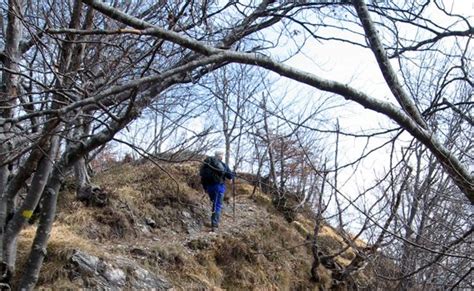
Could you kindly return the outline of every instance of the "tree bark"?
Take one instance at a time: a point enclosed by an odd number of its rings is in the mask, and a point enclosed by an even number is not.
[[[65,170],[65,167],[58,168],[54,172],[43,194],[43,204],[38,226],[30,255],[27,262],[25,272],[20,282],[19,289],[22,290],[33,290],[34,286],[35,286],[39,276],[39,272],[44,259],[47,253],[46,247],[51,231],[54,219],[56,213],[57,195],[63,179],[63,175],[59,170]]]
[[[53,168],[53,164],[59,145],[59,137],[54,136],[48,154],[43,156],[32,180],[30,188],[21,206],[15,213],[12,219],[8,222],[3,240],[3,250],[5,261],[8,265],[9,270],[12,274],[15,269],[16,247],[17,237],[23,226],[26,221],[31,218],[32,215],[38,204],[50,174]]]
[[[22,26],[21,19],[24,9],[24,0],[8,0],[8,22],[5,41],[5,56],[4,67],[9,70],[3,72],[3,82],[4,90],[0,99],[0,105],[2,109],[0,113],[3,118],[10,118],[13,114],[13,106],[16,102],[19,88],[19,75],[15,72],[19,72],[19,67],[21,52],[19,47],[22,36]]]
[[[4,118],[11,118],[13,115],[13,109],[18,97],[19,79],[18,75],[21,53],[19,48],[22,35],[22,24],[21,19],[24,9],[24,0],[8,0],[8,23],[6,31],[5,44],[5,51],[4,68],[8,70],[3,71],[2,80],[3,89],[0,95],[0,108],[1,106],[0,116]],[[7,194],[5,190],[7,187],[7,181],[10,174],[9,165],[4,164],[9,148],[4,145],[8,145],[7,140],[0,140],[2,153],[0,161],[0,184],[1,188],[0,207],[0,253],[0,281],[9,284],[11,274],[9,267],[8,259],[3,251],[4,247],[3,243],[5,235],[5,226],[8,220],[8,212],[9,214]],[[2,138],[7,138],[5,133],[15,129],[9,125],[3,123],[2,128],[4,130]]]
[[[79,160],[84,155],[112,139],[117,132],[122,129],[132,120],[138,116],[140,110],[137,109],[133,110],[128,110],[121,119],[112,121],[106,129],[91,137],[86,141],[70,147],[62,156],[61,160],[57,163],[50,177],[43,193],[43,205],[38,226],[33,244],[32,250],[28,258],[27,267],[20,281],[19,290],[32,290],[38,279],[41,266],[46,255],[46,249],[52,226],[56,212],[57,199],[57,195],[64,178],[63,174]]]
[[[384,78],[392,93],[405,112],[415,121],[421,126],[426,129],[427,125],[420,113],[413,100],[405,90],[399,80],[395,71],[391,65],[374,24],[371,18],[364,0],[352,0],[352,1],[363,27],[365,34],[369,41],[370,47],[376,59]]]
[[[76,199],[80,200],[84,200],[88,199],[91,194],[90,190],[89,192],[90,186],[90,179],[87,168],[87,165],[84,157],[81,157],[74,165],[74,169],[76,184]]]

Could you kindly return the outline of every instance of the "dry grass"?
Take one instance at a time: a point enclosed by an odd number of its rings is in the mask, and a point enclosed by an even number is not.
[[[250,196],[253,192],[254,186],[244,183],[242,180],[238,179],[236,179],[235,185],[235,189],[236,195],[241,196]]]
[[[269,221],[260,223],[257,227],[244,233],[230,236],[224,236],[214,251],[215,264],[223,271],[222,287],[232,290],[236,289],[240,290],[247,289],[259,290],[263,289],[271,290],[276,288],[286,290],[294,288],[310,289],[315,286],[309,281],[310,255],[306,246],[294,248],[292,247],[300,244],[305,241],[297,232],[288,227],[286,222],[280,217],[272,216]]]
[[[104,256],[100,249],[90,239],[108,246],[109,256],[116,254],[131,256],[129,250],[139,245],[146,250],[147,258],[142,263],[152,272],[163,273],[172,282],[176,289],[233,290],[313,290],[330,288],[331,273],[321,266],[319,270],[321,280],[318,284],[311,282],[309,274],[313,256],[305,240],[313,234],[314,218],[307,213],[299,214],[296,221],[289,224],[275,208],[270,197],[259,191],[250,199],[254,187],[241,180],[236,181],[236,193],[239,199],[255,207],[260,215],[244,218],[252,223],[241,229],[213,236],[204,235],[186,246],[181,243],[188,237],[182,219],[190,219],[198,223],[207,221],[208,217],[202,197],[201,187],[197,176],[199,163],[162,165],[166,172],[149,163],[138,165],[128,164],[114,167],[96,177],[94,183],[110,191],[110,204],[104,208],[87,207],[73,199],[73,188],[68,187],[61,198],[61,206],[48,249],[49,254],[40,277],[41,286],[55,286],[75,289],[72,282],[68,282],[64,266],[74,250],[79,249],[93,255]],[[322,250],[328,254],[338,251],[346,244],[333,228],[322,225],[318,241]],[[143,223],[146,218],[152,218],[158,225],[147,235],[159,237],[158,242],[139,231],[138,225]],[[23,232],[20,244],[22,252],[26,252],[34,234],[34,228],[28,228]],[[347,265],[354,254],[350,249],[336,259],[341,265]],[[27,254],[22,253],[19,258],[23,265]],[[112,248],[119,243],[125,248]],[[182,215],[187,212],[187,218]]]
[[[262,192],[256,192],[253,198],[256,204],[260,206],[267,207],[272,207],[272,202],[271,198],[267,195],[260,193]]]
[[[38,283],[40,285],[56,282],[61,279],[64,287],[75,287],[67,278],[67,272],[64,267],[75,250],[82,250],[93,255],[105,257],[104,254],[97,245],[79,236],[67,226],[61,224],[55,223],[53,227],[47,247],[47,255],[43,263]],[[23,270],[36,232],[36,227],[31,226],[23,230],[20,235],[18,243],[18,253],[17,262],[18,270]],[[19,272],[17,280],[21,276],[21,272]]]
[[[329,255],[339,253],[344,247],[345,249],[347,245],[344,240],[341,236],[335,229],[330,226],[323,223],[320,228],[318,236],[318,244],[321,249],[325,254]],[[298,214],[298,221],[293,222],[294,227],[304,236],[308,237],[313,235],[314,227],[314,223],[308,219]],[[335,258],[335,261],[342,266],[348,266],[351,262],[356,256],[354,250],[350,247],[341,254]],[[357,246],[366,245],[361,240],[355,240],[354,242]]]
[[[308,227],[304,225],[300,222],[298,221],[294,221],[291,223],[295,228],[303,237],[308,238],[306,237],[311,237],[312,231],[306,228]]]
[[[133,240],[140,234],[138,224],[143,225],[146,219],[152,219],[157,222],[157,227],[166,227],[173,222],[180,222],[173,227],[179,228],[183,227],[181,222],[182,216],[181,211],[185,209],[199,220],[203,219],[203,213],[196,209],[195,197],[200,197],[196,190],[189,187],[187,183],[179,179],[184,177],[184,173],[189,173],[192,168],[183,166],[178,168],[168,167],[167,172],[174,172],[174,179],[155,166],[148,164],[134,166],[128,165],[112,168],[108,171],[97,176],[93,182],[108,190],[110,204],[104,208],[94,208],[86,207],[81,203],[72,200],[73,196],[69,195],[69,207],[64,207],[58,216],[60,221],[68,225],[73,226],[77,233],[85,234],[88,239],[111,240]]]

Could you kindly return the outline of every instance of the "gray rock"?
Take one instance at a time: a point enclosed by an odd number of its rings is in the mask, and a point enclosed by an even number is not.
[[[134,289],[155,288],[160,290],[164,290],[169,289],[172,287],[170,283],[150,272],[142,268],[136,268],[131,274],[132,278],[130,282],[132,288]]]
[[[151,227],[152,228],[153,228],[157,227],[157,223],[151,218],[147,217],[145,219],[145,224]]]
[[[99,263],[100,259],[94,256],[88,254],[81,251],[75,251],[70,260],[73,264],[75,266],[81,271],[87,274],[95,274]]]
[[[126,273],[122,270],[120,268],[116,268],[109,264],[105,262],[103,262],[104,266],[103,271],[98,273],[102,276],[108,284],[114,287],[121,287],[125,286],[127,278]]]
[[[138,223],[137,226],[137,227],[140,231],[144,233],[148,233],[150,232],[149,228],[151,227],[145,224]]]
[[[152,288],[158,290],[166,290],[172,288],[172,285],[165,279],[143,268],[134,261],[123,257],[117,257],[109,261],[105,261],[97,257],[78,250],[71,256],[70,261],[73,267],[71,271],[76,278],[80,279],[84,282],[87,282],[85,287],[92,287],[92,288],[117,290],[128,289],[148,289]]]
[[[184,216],[184,217],[190,219],[192,217],[190,213],[184,210],[180,213]]]
[[[117,259],[117,263],[124,268],[128,270],[128,283],[132,289],[146,289],[153,288],[159,290],[166,290],[172,288],[172,286],[166,279],[162,278],[155,274],[145,269],[140,266],[135,262],[127,258],[121,257]]]
[[[201,228],[202,227],[198,224],[194,222],[187,224],[187,228],[186,230],[188,234],[192,234],[200,232]]]

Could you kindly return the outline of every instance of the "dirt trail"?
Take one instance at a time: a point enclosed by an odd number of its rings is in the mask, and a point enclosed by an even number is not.
[[[198,242],[209,246],[213,241],[223,237],[236,235],[247,232],[259,227],[258,224],[264,221],[268,221],[270,214],[264,206],[259,206],[247,196],[237,196],[235,203],[235,219],[233,216],[233,209],[232,198],[225,202],[220,221],[219,229],[215,232],[211,232],[210,223],[211,207],[207,197],[200,199],[194,207],[205,213],[205,218],[190,216],[186,218],[191,212],[188,208],[183,208],[175,207],[175,211],[185,214],[183,220],[179,223],[189,224],[188,231],[182,229],[171,224],[164,227],[153,229],[143,225],[140,231],[140,239],[127,242],[122,241],[120,245],[111,245],[107,248],[114,252],[129,252],[132,256],[135,251],[147,253],[153,248],[161,246],[165,248],[171,246],[183,248],[186,252],[191,253],[198,251],[189,246],[194,242]]]
[[[224,206],[219,227],[216,232],[211,232],[211,227],[203,226],[200,231],[190,234],[183,244],[193,240],[208,236],[215,237],[234,234],[249,230],[255,227],[258,221],[261,221],[266,218],[269,214],[264,207],[257,208],[254,202],[244,197],[237,197],[235,203],[235,218],[233,214],[233,204],[231,198]],[[210,209],[209,211],[209,217],[210,215]]]

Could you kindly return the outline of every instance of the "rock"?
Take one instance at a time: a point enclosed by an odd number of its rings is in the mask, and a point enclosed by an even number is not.
[[[114,267],[110,264],[96,257],[81,251],[75,251],[70,260],[75,268],[72,272],[76,278],[78,276],[83,278],[85,277],[89,279],[88,281],[90,285],[102,286],[108,288],[124,287],[126,280],[126,275],[124,271],[119,268]]]
[[[93,274],[96,272],[97,266],[100,260],[96,257],[80,251],[76,251],[69,260],[81,271],[88,274]]]
[[[138,229],[143,233],[150,233],[149,226],[144,224],[139,224],[141,223],[137,224],[137,229]]]
[[[151,227],[152,228],[156,228],[157,224],[156,223],[152,218],[146,217],[145,220],[145,224]]]
[[[130,283],[133,290],[134,289],[142,289],[155,288],[159,290],[164,290],[169,289],[172,287],[170,283],[157,276],[149,271],[142,268],[138,268],[133,271],[131,275],[132,275],[132,279]]]
[[[186,227],[185,231],[186,229],[187,234],[192,234],[200,232],[201,228],[201,227],[198,223],[194,222],[183,223]]]
[[[191,213],[185,210],[181,210],[181,214],[183,218],[181,219],[180,220],[181,224],[188,235],[189,234],[193,234],[201,231],[201,226],[199,223]]]
[[[146,251],[140,248],[134,248],[130,250],[130,253],[134,256],[143,257],[147,257],[147,255],[148,255]]]
[[[157,290],[166,290],[172,288],[172,286],[166,279],[162,278],[155,274],[143,268],[133,261],[122,257],[117,259],[117,263],[129,271],[128,285],[133,289],[146,289],[153,288]]]
[[[72,267],[69,274],[75,279],[81,279],[85,286],[91,288],[120,290],[125,289],[148,289],[152,288],[156,290],[166,290],[172,288],[172,285],[165,279],[143,268],[133,261],[126,258],[120,257],[114,258],[109,261],[105,261],[99,258],[79,250],[73,253],[70,259]],[[136,249],[142,251],[141,249]]]
[[[126,286],[125,285],[127,278],[127,277],[124,271],[119,268],[115,268],[109,264],[105,262],[101,261],[101,262],[104,266],[103,271],[99,273],[110,285],[120,287]]]
[[[184,210],[180,213],[186,218],[191,219],[191,217],[192,217],[190,213]]]

